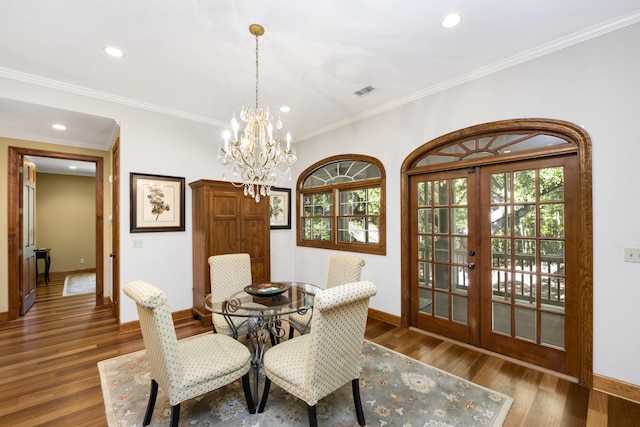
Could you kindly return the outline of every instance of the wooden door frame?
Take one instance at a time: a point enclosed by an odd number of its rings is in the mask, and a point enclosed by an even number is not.
[[[449,133],[423,144],[408,155],[402,164],[401,177],[401,326],[409,328],[411,316],[411,272],[410,208],[409,179],[411,175],[426,173],[437,170],[443,170],[490,163],[500,163],[522,158],[522,153],[503,154],[494,157],[448,163],[441,165],[416,167],[416,165],[427,153],[457,141],[462,141],[492,133],[538,132],[555,135],[573,143],[569,149],[556,146],[530,154],[529,158],[543,157],[569,152],[577,152],[578,160],[579,187],[578,204],[580,212],[578,230],[578,246],[580,250],[578,264],[578,276],[580,277],[579,304],[579,370],[578,381],[582,386],[593,387],[593,225],[592,202],[592,161],[590,137],[582,128],[570,122],[548,119],[514,119],[481,124]]]
[[[112,201],[112,216],[111,220],[112,228],[112,241],[110,258],[112,263],[112,274],[111,278],[112,284],[111,295],[113,306],[113,314],[118,324],[120,324],[120,265],[119,260],[120,224],[119,220],[120,206],[119,202],[120,198],[120,175],[119,162],[120,138],[118,137],[113,145],[111,149]]]
[[[96,246],[95,250],[96,256],[96,306],[104,306],[104,258],[103,254],[104,248],[104,188],[103,184],[104,166],[102,157],[10,146],[8,150],[8,198],[7,202],[8,236],[8,320],[13,320],[20,317],[20,260],[19,209],[20,183],[18,179],[19,162],[22,155],[57,158],[62,159],[92,162],[96,164],[96,199],[95,214],[96,218],[95,233]]]

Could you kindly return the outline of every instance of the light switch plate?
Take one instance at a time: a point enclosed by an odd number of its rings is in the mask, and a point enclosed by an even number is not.
[[[629,262],[640,263],[640,249],[634,248],[625,248],[624,251],[624,260],[625,262]]]

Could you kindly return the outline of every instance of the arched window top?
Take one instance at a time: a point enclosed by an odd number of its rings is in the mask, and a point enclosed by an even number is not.
[[[345,158],[327,162],[319,166],[310,173],[308,173],[302,184],[302,188],[312,188],[321,187],[348,182],[355,182],[381,178],[381,168],[376,164],[366,160],[348,159],[343,159]]]
[[[417,162],[415,166],[425,166],[478,158],[545,148],[552,146],[571,144],[570,142],[557,136],[535,132],[533,133],[503,134],[485,136],[456,141],[430,152]]]
[[[443,135],[416,148],[403,162],[403,170],[414,173],[469,167],[486,164],[545,156],[589,150],[589,138],[583,128],[569,122],[553,119],[536,118],[532,119],[512,119],[476,125]]]

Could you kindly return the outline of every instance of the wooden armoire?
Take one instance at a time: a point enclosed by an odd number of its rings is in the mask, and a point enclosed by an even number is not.
[[[192,190],[193,274],[193,316],[200,318],[204,326],[211,325],[211,313],[204,308],[205,297],[210,293],[210,280],[208,258],[213,255],[236,253],[250,253],[252,277],[253,283],[270,281],[270,220],[269,199],[265,198],[259,202],[250,197],[245,196],[242,188],[238,188],[226,181],[200,180],[188,184]]]

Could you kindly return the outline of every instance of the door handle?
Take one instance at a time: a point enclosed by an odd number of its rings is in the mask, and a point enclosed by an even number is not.
[[[116,253],[110,253],[109,257],[111,258],[115,258],[116,257]]]
[[[471,262],[473,263],[470,263],[466,266],[470,269],[474,269],[475,267],[475,263]]]

